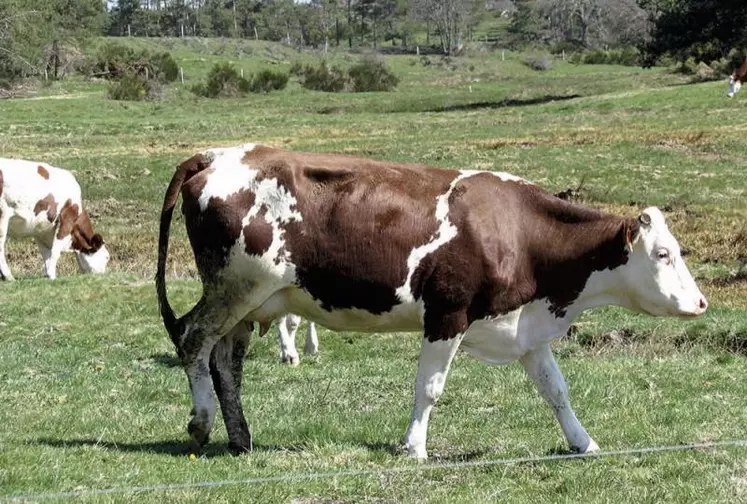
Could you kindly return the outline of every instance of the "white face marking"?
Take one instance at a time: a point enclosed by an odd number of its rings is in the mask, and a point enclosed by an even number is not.
[[[641,214],[650,218],[650,225],[641,224],[640,234],[634,245],[628,263],[621,268],[627,272],[624,276],[633,308],[653,315],[696,316],[705,312],[707,304],[703,295],[697,286],[682,258],[679,245],[667,227],[663,214],[658,208],[650,207]]]
[[[90,254],[79,252],[76,255],[80,270],[85,273],[96,273],[98,274],[105,273],[110,256],[110,254],[104,244],[96,253]]]

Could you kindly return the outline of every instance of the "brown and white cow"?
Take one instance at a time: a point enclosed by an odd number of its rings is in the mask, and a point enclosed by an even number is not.
[[[71,250],[75,252],[79,267],[82,272],[104,273],[109,257],[109,253],[100,234],[94,232],[87,212],[83,209],[80,188],[73,175],[68,171],[42,163],[24,160],[0,158],[0,279],[13,280],[5,255],[5,242],[10,237],[30,237],[35,239],[43,258],[45,274],[53,280],[56,276],[56,266],[61,252]]]
[[[747,77],[747,57],[744,61],[739,68],[734,71],[730,77],[729,82],[729,86],[727,96],[731,98],[741,89],[743,83]]]
[[[550,341],[565,334],[573,320],[584,310],[603,305],[617,305],[651,315],[693,317],[705,312],[707,304],[681,257],[680,249],[658,208],[648,208],[637,218],[618,217],[566,202],[528,182],[507,173],[451,170],[334,155],[295,153],[251,144],[239,147],[208,150],[180,164],[166,192],[161,221],[156,286],[163,322],[177,349],[190,382],[194,409],[188,430],[196,446],[206,442],[216,415],[213,388],[217,391],[232,451],[250,450],[252,440],[242,411],[240,392],[243,355],[254,321],[265,327],[281,314],[295,313],[332,329],[370,332],[423,331],[411,421],[404,440],[410,456],[425,458],[427,425],[431,409],[442,393],[450,364],[458,348],[491,364],[520,361],[554,412],[571,447],[584,453],[598,449],[571,409],[566,384],[550,350]],[[172,212],[181,191],[187,230],[203,285],[203,296],[190,312],[178,319],[167,301],[165,270]]]

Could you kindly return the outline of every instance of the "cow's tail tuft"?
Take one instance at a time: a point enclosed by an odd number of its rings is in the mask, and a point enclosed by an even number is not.
[[[182,187],[189,179],[209,166],[209,162],[203,154],[198,154],[180,164],[172,178],[165,195],[160,221],[157,270],[155,281],[158,301],[161,315],[166,329],[179,354],[181,354],[180,337],[183,331],[183,322],[175,316],[174,312],[168,301],[165,280],[169,236],[173,210]]]

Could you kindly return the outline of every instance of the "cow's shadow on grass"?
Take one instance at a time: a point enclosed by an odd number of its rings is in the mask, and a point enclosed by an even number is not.
[[[164,353],[160,353],[149,356],[151,359],[158,364],[170,368],[181,367],[181,362],[178,356],[172,354]]]
[[[444,112],[463,111],[483,109],[493,109],[511,107],[529,106],[552,102],[569,100],[581,97],[583,95],[575,94],[569,94],[567,95],[547,95],[524,99],[519,99],[507,98],[502,100],[477,102],[440,106],[425,110],[423,112]]]
[[[183,457],[195,452],[189,442],[169,441],[159,441],[136,443],[125,443],[95,439],[59,439],[41,438],[30,442],[30,443],[57,448],[95,447],[109,451],[115,451],[125,453],[149,453],[179,457]],[[234,455],[224,443],[210,443],[195,454],[200,457],[209,458],[228,456]],[[308,448],[302,444],[285,446],[256,444],[252,447],[254,452],[305,452]]]

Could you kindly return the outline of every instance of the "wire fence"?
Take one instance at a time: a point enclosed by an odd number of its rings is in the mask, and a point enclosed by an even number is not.
[[[709,442],[634,448],[608,451],[600,451],[586,454],[576,453],[528,457],[506,458],[461,462],[417,464],[401,467],[361,470],[351,470],[287,474],[272,476],[230,480],[194,482],[78,490],[65,492],[53,492],[30,494],[6,495],[0,496],[0,502],[25,501],[35,501],[70,498],[92,497],[117,494],[130,494],[195,489],[208,489],[232,486],[247,486],[277,483],[293,483],[323,479],[366,477],[397,474],[447,470],[461,470],[497,466],[559,462],[580,459],[593,459],[654,454],[660,453],[747,446],[747,439]]]

